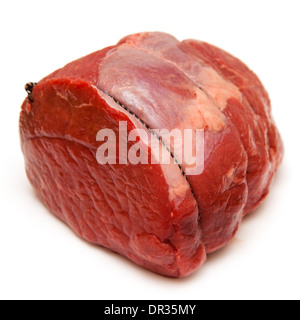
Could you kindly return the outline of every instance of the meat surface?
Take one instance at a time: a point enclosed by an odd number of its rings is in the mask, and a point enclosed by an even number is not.
[[[270,185],[283,157],[283,146],[280,136],[272,118],[269,96],[257,76],[240,61],[224,51],[206,43],[193,40],[179,41],[170,35],[162,33],[141,33],[126,37],[117,44],[77,60],[54,72],[29,89],[29,94],[23,103],[20,119],[20,134],[27,175],[42,200],[53,213],[71,227],[77,235],[92,243],[109,248],[151,271],[170,277],[182,277],[191,274],[205,262],[206,255],[223,247],[233,238],[244,216],[254,210],[268,194]],[[116,154],[116,164],[98,164],[97,151],[101,144],[97,139],[98,132],[103,129],[111,129],[116,135],[116,146],[118,151],[122,140],[126,138],[128,150],[136,143],[129,140],[129,132],[135,129],[144,130],[149,139],[155,137],[168,163],[142,164],[122,164],[120,152]],[[156,136],[154,131],[163,129],[183,131],[187,129],[204,131],[204,169],[198,175],[189,175],[190,164],[186,161],[179,165],[180,150],[164,136]],[[139,146],[149,161],[157,156],[151,145],[140,137]],[[120,132],[120,122],[127,123],[127,133]],[[186,145],[194,150],[196,145]]]

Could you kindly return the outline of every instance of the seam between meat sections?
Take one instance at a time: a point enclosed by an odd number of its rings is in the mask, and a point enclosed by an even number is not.
[[[198,203],[197,198],[194,192],[190,182],[184,171],[182,167],[178,162],[174,155],[164,142],[161,137],[160,137],[151,129],[149,125],[148,125],[133,112],[114,97],[104,90],[98,85],[97,84],[97,88],[103,93],[111,98],[121,107],[126,111],[137,119],[142,125],[146,127],[149,132],[158,139],[169,153],[171,157],[172,157],[182,173],[182,174],[185,178],[190,188],[192,194],[196,202],[198,210],[198,221],[199,227],[201,230],[201,212],[200,207]],[[107,52],[104,60],[106,59],[118,49],[118,46],[114,48]],[[201,87],[200,90],[202,90]]]
[[[189,185],[192,194],[197,204],[199,217],[199,222],[201,222],[200,208],[197,201],[195,194],[189,181],[182,167],[178,162],[174,155],[164,142],[161,137],[158,136],[147,124],[134,113],[127,107],[115,98],[109,94],[104,90],[98,87],[98,89],[106,95],[113,99],[116,103],[126,111],[136,118],[147,130],[161,142],[163,146],[169,153],[172,158],[173,158],[175,163],[179,168],[182,174],[185,178]]]

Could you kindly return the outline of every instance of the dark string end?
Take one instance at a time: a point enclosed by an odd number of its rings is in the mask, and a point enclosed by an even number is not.
[[[33,99],[32,101],[32,96],[33,88],[38,84],[34,82],[30,82],[26,84],[25,87],[25,91],[26,91],[28,95],[28,98],[32,103]]]

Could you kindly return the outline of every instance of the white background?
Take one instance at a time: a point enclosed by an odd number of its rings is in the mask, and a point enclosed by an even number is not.
[[[1,110],[0,221],[0,299],[300,299],[300,245],[299,170],[300,66],[299,22],[300,0],[220,1],[177,1],[173,0],[147,1],[63,1],[2,1],[0,5],[1,54],[0,65]],[[36,81],[72,60],[115,43],[125,35],[142,31],[163,31],[171,33],[179,39],[194,38],[204,40],[227,50],[247,63],[261,78],[272,98],[274,116],[284,139],[286,151],[284,163],[278,174],[270,195],[261,208],[245,220],[231,245],[210,257],[204,267],[188,279],[169,279],[153,274],[106,250],[90,245],[76,237],[65,225],[51,215],[45,207],[39,202],[26,178],[18,134],[18,119],[21,103],[25,97],[24,84],[29,81]]]

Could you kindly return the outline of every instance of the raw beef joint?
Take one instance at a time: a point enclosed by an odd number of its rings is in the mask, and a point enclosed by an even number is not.
[[[204,263],[208,254],[225,246],[234,236],[244,216],[257,208],[268,193],[275,174],[282,160],[283,148],[280,136],[272,118],[269,96],[257,76],[242,62],[226,52],[206,43],[194,40],[180,42],[170,35],[162,33],[141,33],[126,37],[117,44],[77,60],[56,71],[39,82],[26,84],[28,95],[23,104],[20,119],[21,144],[25,159],[26,171],[31,183],[41,199],[53,213],[71,227],[77,235],[90,242],[105,247],[126,257],[151,271],[170,277],[181,277],[189,275]],[[163,135],[156,135],[157,130],[175,130],[182,132],[186,129],[203,132],[203,170],[197,174],[187,174],[190,162],[186,161],[180,163],[177,159],[180,155],[176,143],[172,143]],[[142,162],[134,163],[117,161],[124,157],[124,140],[128,151],[138,143],[140,148],[137,154],[146,154],[146,158],[152,159],[155,152],[152,144],[147,143],[145,137],[155,139],[167,162]],[[97,155],[100,147],[109,142],[116,142],[116,162],[99,163]],[[107,130],[115,134],[115,139],[99,139],[99,130]],[[135,128],[146,133],[144,137],[136,137],[135,141],[128,136]],[[188,147],[195,151],[196,145],[184,143],[183,147]],[[128,131],[120,131],[120,124],[126,124]]]

